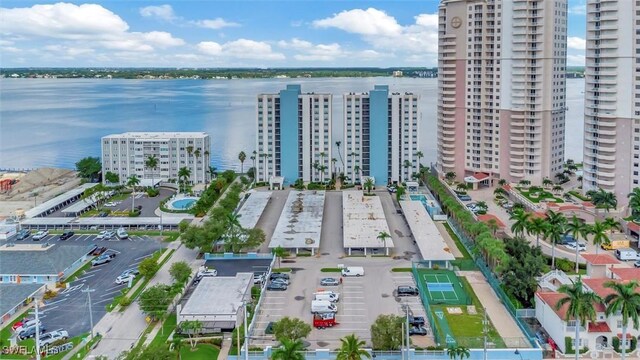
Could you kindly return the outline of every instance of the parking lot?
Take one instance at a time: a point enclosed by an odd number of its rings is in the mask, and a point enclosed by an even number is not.
[[[109,263],[93,267],[71,283],[54,298],[46,302],[40,314],[43,325],[48,331],[60,329],[67,330],[72,337],[89,331],[90,327],[89,315],[88,296],[83,290],[91,289],[92,316],[94,325],[105,315],[107,306],[125,285],[116,285],[114,281],[124,270],[136,267],[145,258],[150,256],[165,245],[151,237],[132,236],[126,240],[118,240],[114,238],[107,240],[96,239],[96,235],[76,235],[64,241],[59,241],[59,235],[50,235],[38,242],[43,243],[48,242],[58,244],[58,246],[92,244],[107,248],[106,254],[113,253],[117,256]],[[29,238],[19,243],[34,243],[33,239]]]

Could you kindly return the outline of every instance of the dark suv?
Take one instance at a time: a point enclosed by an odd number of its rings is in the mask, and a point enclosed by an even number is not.
[[[60,240],[65,240],[71,238],[74,234],[74,232],[72,231],[67,231],[69,232],[64,232],[64,233],[60,235]]]
[[[30,232],[24,228],[17,233],[16,240],[23,240],[29,237],[30,236]]]
[[[417,288],[410,286],[399,286],[397,289],[397,295],[398,297],[407,296],[418,296],[419,292]]]

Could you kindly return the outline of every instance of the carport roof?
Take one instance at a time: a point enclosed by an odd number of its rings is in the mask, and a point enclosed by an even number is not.
[[[3,316],[36,292],[45,285],[43,284],[0,284],[0,297],[3,301],[0,301],[0,316]]]
[[[0,274],[5,275],[47,275],[56,276],[90,251],[93,246],[87,246],[65,245],[54,244],[43,250],[40,244],[31,249],[23,249],[4,246],[0,247]]]
[[[194,316],[203,315],[227,315],[231,314],[235,315],[245,299],[253,282],[253,273],[240,273],[233,277],[205,277],[200,281],[180,312],[181,316],[190,315]]]
[[[439,230],[420,201],[401,201],[400,204],[410,229],[415,239],[423,259],[426,260],[453,260],[455,259]]]
[[[382,206],[379,196],[364,196],[363,191],[343,191],[343,244],[344,248],[382,248],[383,244],[381,240],[377,238],[380,232],[385,232],[391,235]],[[386,239],[386,248],[394,248],[393,237]]]
[[[239,221],[241,226],[246,229],[251,229],[255,227],[259,220],[271,197],[272,192],[256,191],[252,191],[249,196],[242,206],[239,212]]]
[[[325,198],[325,191],[291,191],[289,194],[283,210],[275,229],[269,244],[269,248],[276,248],[280,246],[286,249],[292,249],[299,248],[304,249],[319,248],[321,237],[321,232]]]
[[[101,226],[126,226],[149,225],[160,225],[160,217],[94,217],[78,218],[78,219],[66,217],[46,217],[44,218],[34,218],[23,220],[20,224],[33,226],[42,225],[54,226],[73,225],[90,226],[94,225]],[[173,214],[170,216],[163,216],[162,223],[164,225],[177,225],[183,220],[191,220],[195,217],[191,215]]]
[[[86,190],[93,187],[98,185],[98,183],[85,183],[74,189],[68,191],[49,200],[42,203],[31,209],[26,211],[25,215],[28,219],[39,215],[77,196],[81,194]]]

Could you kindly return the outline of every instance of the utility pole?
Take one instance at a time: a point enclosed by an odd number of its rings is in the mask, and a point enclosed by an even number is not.
[[[487,311],[485,307],[484,311],[483,324],[483,360],[487,360],[487,346],[488,326]]]
[[[402,330],[401,335],[402,333],[401,344],[401,359],[404,360],[405,360],[405,356],[403,348],[404,348],[405,340],[404,341],[405,333],[405,327],[403,323],[402,328]],[[403,307],[404,309],[404,306]],[[408,337],[408,334],[407,335]]]
[[[92,340],[94,336],[93,335],[93,328],[92,307],[91,298],[90,294],[96,290],[94,289],[87,288],[87,289],[81,291],[87,293],[88,297],[89,318],[90,320],[90,340]]]
[[[36,324],[35,329],[35,334],[36,354],[36,360],[40,360],[41,359],[40,350],[40,341],[39,336],[40,338],[39,332],[40,334],[39,318],[38,299],[36,299],[35,302],[35,320]]]
[[[410,348],[410,339],[409,314],[409,309],[408,305],[405,305],[406,321],[406,340],[406,349],[407,357],[406,355],[407,360],[411,359],[410,358],[409,352]]]
[[[160,212],[160,235],[162,241],[163,227],[163,213],[161,209]]]
[[[249,343],[248,345],[249,340],[248,335],[248,327],[247,318],[248,320],[247,313],[247,302],[245,301],[243,302],[244,310],[244,337],[245,341],[244,345],[245,349],[245,360],[249,360],[249,353],[248,355],[249,347]]]

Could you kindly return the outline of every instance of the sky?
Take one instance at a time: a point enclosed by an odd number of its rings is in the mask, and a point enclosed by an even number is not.
[[[0,67],[340,67],[361,66],[365,67],[437,66],[437,0],[360,1],[356,0],[291,0],[287,1],[265,0],[198,1],[180,0],[158,2],[126,0],[75,2],[4,0],[0,3]],[[568,37],[568,66],[584,66],[586,0],[569,0]]]

